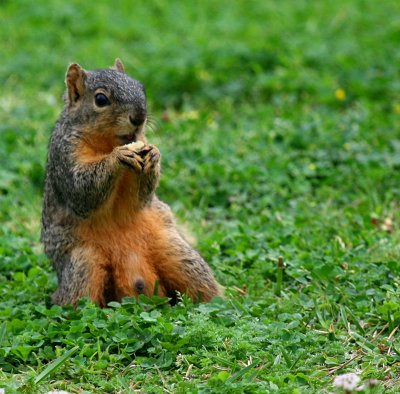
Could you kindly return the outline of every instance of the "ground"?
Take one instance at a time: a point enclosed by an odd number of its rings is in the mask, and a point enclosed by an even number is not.
[[[284,1],[212,1],[96,2],[20,1],[1,2],[0,132],[0,387],[9,393],[44,393],[51,389],[66,389],[73,393],[275,393],[339,393],[333,385],[334,378],[348,372],[356,373],[367,387],[370,378],[375,387],[360,392],[391,393],[400,392],[400,278],[399,177],[400,157],[400,6],[397,1],[339,0],[334,2]],[[103,310],[84,300],[76,310],[51,305],[50,296],[56,286],[55,274],[39,243],[41,203],[48,137],[62,107],[63,79],[68,62],[77,62],[87,69],[109,67],[120,56],[129,74],[143,82],[147,89],[151,120],[147,138],[161,149],[163,172],[158,193],[197,238],[197,248],[211,265],[219,282],[225,287],[225,298],[194,306],[186,297],[174,308],[161,298],[126,299]]]

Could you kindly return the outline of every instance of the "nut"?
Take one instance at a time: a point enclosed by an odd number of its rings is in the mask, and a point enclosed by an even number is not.
[[[129,149],[137,151],[142,149],[145,145],[142,141],[138,141],[131,143],[125,145],[129,148]]]

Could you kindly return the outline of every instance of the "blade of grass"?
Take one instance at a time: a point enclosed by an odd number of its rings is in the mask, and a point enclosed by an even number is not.
[[[287,366],[290,367],[291,363],[290,357],[289,356],[287,352],[283,349],[282,348],[281,352],[285,361]]]
[[[222,364],[220,365],[228,366],[232,368],[235,366],[235,363],[232,362],[227,359],[222,357],[217,356],[213,358],[218,362]]]
[[[328,326],[328,325],[322,315],[317,302],[314,298],[314,301],[315,313],[318,319],[318,320],[323,328],[327,328]]]
[[[6,322],[4,322],[1,327],[0,330],[0,346],[3,345],[3,344],[5,341],[7,333],[7,327]]]
[[[351,335],[358,345],[364,349],[367,353],[376,352],[374,353],[379,353],[379,350],[377,346],[371,342],[367,340],[364,336],[357,334],[359,333],[353,332],[349,335]]]
[[[40,382],[48,376],[54,372],[70,358],[79,348],[79,346],[76,346],[71,349],[55,360],[51,363],[35,378],[34,383],[36,384]]]
[[[340,307],[340,312],[342,319],[343,322],[346,330],[349,331],[349,327],[350,327],[348,322],[347,315],[347,314],[344,307],[341,304]]]
[[[303,353],[300,353],[298,356],[289,368],[290,371],[294,368],[300,359],[303,355]]]
[[[354,323],[363,335],[364,333],[365,335],[365,331],[364,329],[361,325],[358,319],[355,315],[351,310],[350,308],[346,307],[346,309],[350,315],[353,319]]]
[[[275,295],[280,297],[281,293],[283,278],[283,274],[284,266],[283,257],[281,256],[279,256],[277,263],[277,279],[275,289]]]
[[[232,383],[236,380],[243,376],[244,374],[252,369],[256,366],[256,363],[253,363],[249,365],[235,373],[229,377],[226,381],[228,383]]]

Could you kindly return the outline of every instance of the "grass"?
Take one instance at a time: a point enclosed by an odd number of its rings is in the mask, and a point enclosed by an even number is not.
[[[51,389],[65,389],[74,393],[265,393],[339,393],[332,379],[347,372],[356,372],[364,383],[375,378],[377,385],[359,392],[396,393],[400,390],[400,343],[398,329],[400,322],[400,213],[400,99],[399,2],[363,0],[327,2],[218,1],[186,2],[173,1],[133,2],[36,2],[18,1],[1,2],[0,134],[0,387],[9,393],[44,393]],[[195,306],[185,297],[173,308],[162,298],[125,299],[102,310],[84,299],[77,310],[50,305],[50,295],[56,286],[55,274],[39,243],[41,201],[48,137],[62,106],[63,77],[68,62],[77,61],[87,69],[111,66],[116,56],[122,58],[129,73],[146,84],[150,109],[157,124],[156,131],[149,130],[149,138],[163,153],[163,174],[158,193],[198,238],[198,248],[212,266],[220,283],[226,287],[226,298]]]

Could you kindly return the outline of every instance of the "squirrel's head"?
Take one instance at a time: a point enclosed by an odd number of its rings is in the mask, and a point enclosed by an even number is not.
[[[66,75],[67,92],[65,96],[68,118],[87,133],[94,133],[100,136],[106,135],[113,139],[115,144],[126,144],[143,138],[144,127],[147,119],[145,90],[143,85],[126,74],[122,62],[117,58],[113,68],[90,71],[86,71],[78,64],[71,64],[68,68]]]

